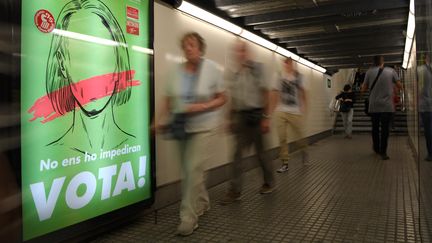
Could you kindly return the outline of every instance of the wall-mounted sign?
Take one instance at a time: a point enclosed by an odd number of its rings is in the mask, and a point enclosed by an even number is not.
[[[22,182],[23,204],[23,239],[28,240],[138,202],[152,198],[149,121],[150,117],[150,58],[147,53],[151,53],[151,37],[149,22],[149,1],[111,0],[22,0],[22,61],[21,65],[22,129]],[[131,31],[129,26],[130,18],[138,20]]]

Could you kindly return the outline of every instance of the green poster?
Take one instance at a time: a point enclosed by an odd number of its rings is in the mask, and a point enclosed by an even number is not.
[[[23,231],[23,239],[27,240],[83,221],[152,197],[149,123],[150,117],[150,80],[151,36],[149,25],[149,0],[22,0],[22,61],[21,65],[22,157]]]

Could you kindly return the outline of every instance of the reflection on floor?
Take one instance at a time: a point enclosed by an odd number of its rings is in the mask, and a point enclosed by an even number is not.
[[[154,215],[142,216],[135,222],[99,237],[96,242],[271,242],[420,242],[419,215],[417,196],[418,177],[413,157],[408,146],[407,137],[401,136],[390,136],[389,153],[391,160],[382,161],[372,153],[370,135],[359,135],[350,140],[343,139],[341,134],[319,142],[309,148],[311,165],[302,166],[298,156],[293,158],[288,173],[277,174],[278,186],[276,191],[269,195],[259,195],[258,191],[262,183],[259,170],[252,170],[246,174],[242,201],[231,205],[221,206],[217,202],[226,192],[227,182],[210,189],[212,209],[200,218],[198,231],[188,237],[179,237],[174,234],[178,221],[178,204],[172,205],[158,212],[158,224],[154,224]]]

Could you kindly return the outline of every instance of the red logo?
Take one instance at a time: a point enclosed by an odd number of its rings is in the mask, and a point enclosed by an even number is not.
[[[139,10],[135,8],[128,6],[127,7],[127,17],[132,18],[138,20],[139,18]]]
[[[55,21],[53,16],[49,11],[42,9],[43,10],[39,10],[35,15],[34,20],[36,26],[40,31],[44,33],[48,33],[52,31],[55,27]]]
[[[126,27],[127,33],[135,35],[139,35],[139,23],[133,21],[127,20],[127,25]]]

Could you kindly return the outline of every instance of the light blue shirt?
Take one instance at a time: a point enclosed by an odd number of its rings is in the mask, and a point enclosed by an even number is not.
[[[183,102],[187,104],[192,103],[195,101],[196,84],[197,74],[188,73],[188,72],[183,69],[182,72],[181,70],[182,74],[181,80],[182,84],[181,88],[182,88],[182,95]]]

